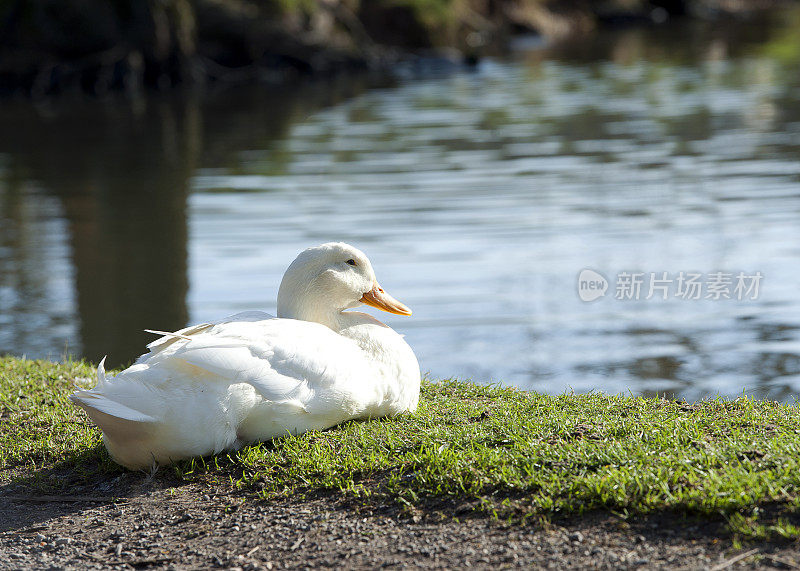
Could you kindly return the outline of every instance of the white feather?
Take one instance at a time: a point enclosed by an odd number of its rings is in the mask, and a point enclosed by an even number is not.
[[[180,334],[176,332],[168,332],[156,330],[148,329],[144,329],[145,332],[159,335],[167,337],[178,338],[188,340],[192,339],[189,336]]]

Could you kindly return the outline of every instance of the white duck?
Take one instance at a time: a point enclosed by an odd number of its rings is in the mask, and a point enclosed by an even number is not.
[[[244,312],[220,321],[195,326],[165,335],[148,346],[149,352],[116,376],[106,378],[101,361],[94,389],[78,389],[71,397],[103,431],[104,442],[113,459],[127,468],[136,469],[240,447],[245,444],[308,431],[325,429],[349,419],[390,416],[417,409],[421,373],[414,353],[400,335],[368,314],[343,311],[363,303],[395,314],[412,315],[410,310],[379,287],[369,260],[361,251],[345,243],[328,243],[303,251],[287,269],[278,292],[277,318],[261,312]]]

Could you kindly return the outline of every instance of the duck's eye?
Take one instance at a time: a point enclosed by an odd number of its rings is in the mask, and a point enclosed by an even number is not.
[[[352,266],[356,266],[356,261],[353,259],[348,259],[346,262],[347,264]]]

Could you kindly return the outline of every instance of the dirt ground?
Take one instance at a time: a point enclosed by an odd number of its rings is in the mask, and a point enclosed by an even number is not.
[[[238,569],[331,568],[366,569],[401,567],[416,568],[691,569],[773,568],[800,569],[800,547],[797,543],[750,545],[735,551],[722,531],[722,523],[699,523],[668,515],[626,521],[611,514],[593,514],[559,522],[511,525],[480,516],[460,520],[420,512],[411,516],[392,506],[363,508],[335,497],[270,501],[244,500],[238,492],[221,493],[195,483],[176,487],[142,474],[127,473],[94,487],[89,494],[70,496],[31,496],[15,485],[0,487],[0,569],[85,569],[184,569],[217,568]]]

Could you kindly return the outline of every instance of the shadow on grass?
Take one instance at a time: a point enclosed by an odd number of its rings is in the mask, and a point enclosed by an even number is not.
[[[130,471],[113,462],[103,444],[99,443],[92,447],[67,454],[56,463],[38,468],[25,468],[36,463],[32,457],[17,464],[9,482],[0,486],[0,533],[35,528],[41,523],[51,519],[114,504],[128,504],[146,501],[144,496],[152,495],[155,502],[169,504],[171,496],[166,494],[179,488],[200,485],[212,493],[220,493],[221,497],[248,496],[257,501],[256,493],[252,486],[245,486],[240,491],[235,483],[243,479],[247,468],[233,452],[225,451],[217,455],[183,460],[173,465],[164,465],[150,471]],[[255,446],[274,446],[272,442]],[[219,504],[228,504],[223,499]]]
[[[613,508],[563,513],[525,513],[526,493],[518,490],[512,493],[499,488],[490,492],[482,499],[439,496],[420,497],[413,503],[401,501],[397,493],[383,486],[388,475],[378,470],[354,474],[354,481],[370,489],[370,494],[358,497],[338,490],[309,487],[266,499],[259,497],[260,485],[257,479],[241,487],[235,483],[249,470],[234,454],[224,453],[214,456],[183,461],[174,466],[163,466],[154,473],[128,471],[113,462],[101,443],[93,447],[67,455],[53,465],[26,471],[0,487],[0,532],[35,532],[52,519],[80,514],[117,504],[128,504],[128,508],[142,512],[172,511],[171,494],[176,488],[184,488],[195,498],[192,486],[200,484],[204,494],[217,497],[205,500],[210,511],[227,510],[233,497],[247,498],[247,514],[261,502],[289,505],[301,511],[311,506],[313,510],[350,512],[354,517],[387,517],[413,524],[428,525],[456,521],[469,525],[476,520],[494,520],[501,526],[529,528],[533,533],[555,527],[583,533],[618,532],[652,543],[672,543],[740,539],[779,544],[798,536],[789,526],[800,528],[800,512],[780,504],[762,505],[751,515],[734,518],[720,514],[700,514],[671,509],[657,510],[646,514],[618,513]],[[275,443],[263,443],[255,446],[271,446]]]
[[[153,475],[142,472],[129,472],[112,461],[101,443],[92,448],[69,454],[55,464],[27,471],[0,487],[0,512],[3,516],[0,526],[0,532],[18,530],[30,527],[52,518],[81,512],[92,507],[125,501],[155,490],[175,486],[181,483],[172,470],[162,469]]]

